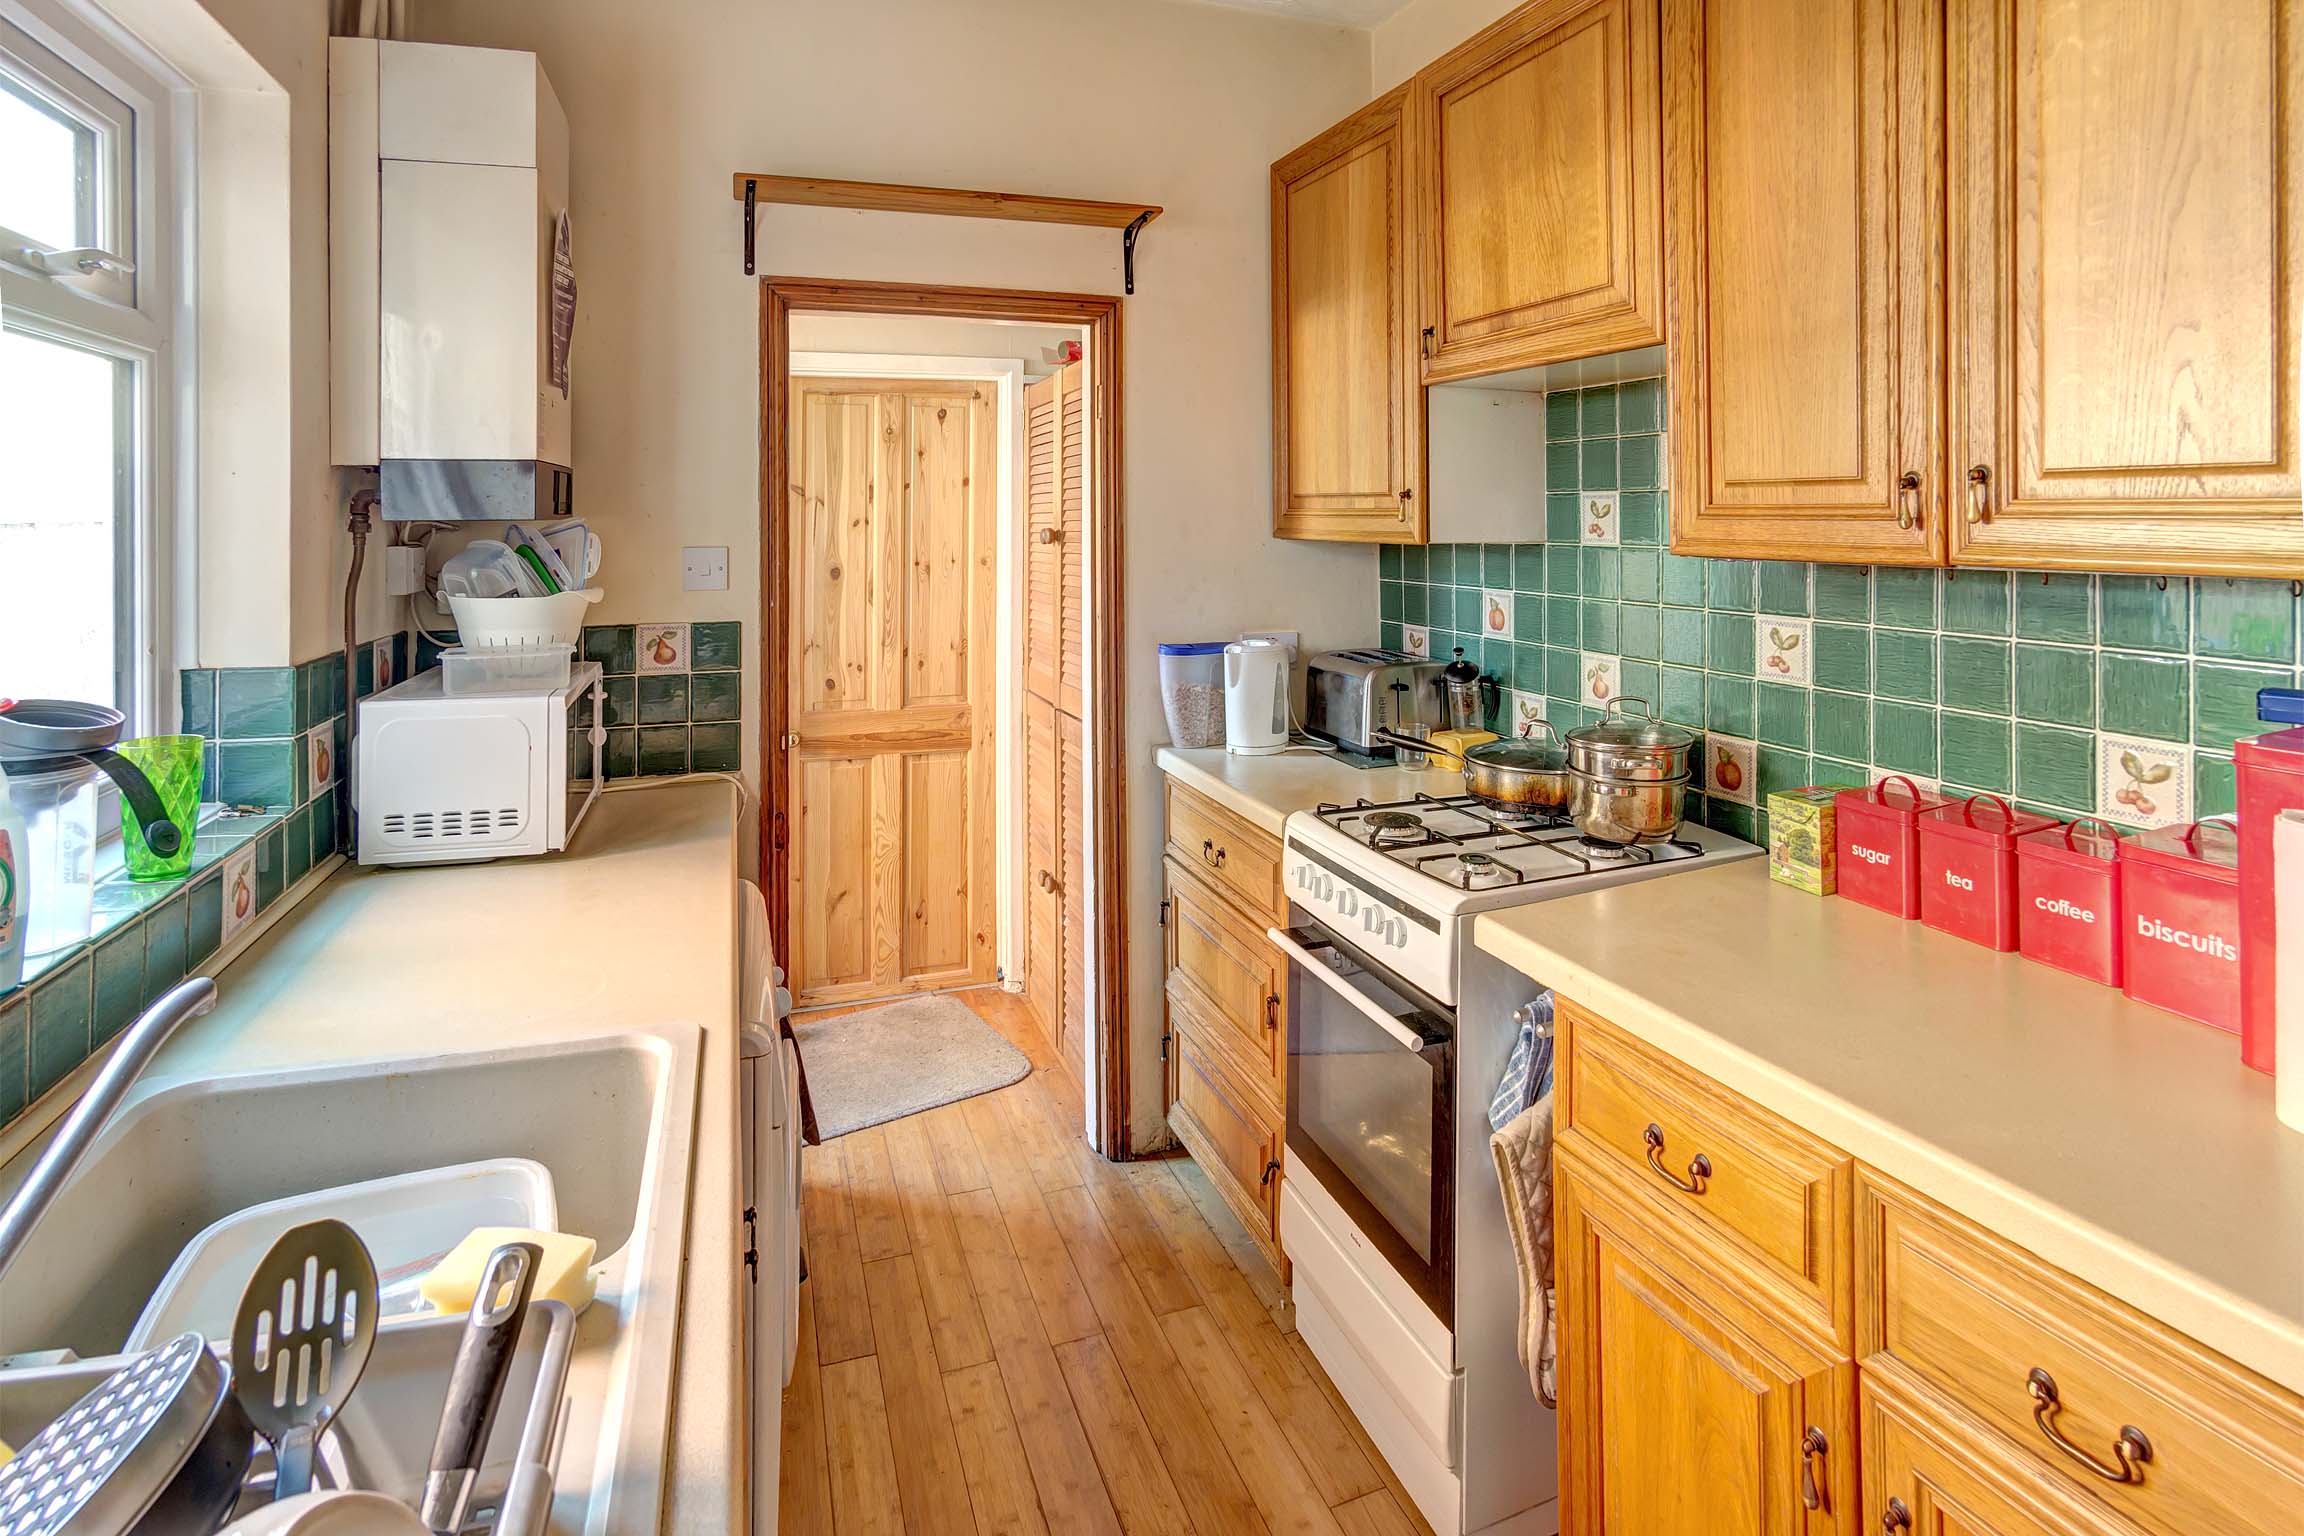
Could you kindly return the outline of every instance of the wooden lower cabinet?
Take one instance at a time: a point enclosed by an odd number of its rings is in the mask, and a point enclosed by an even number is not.
[[[1556,1278],[1559,1298],[1564,1531],[1634,1536],[1811,1536],[1856,1531],[1855,1366],[1782,1326],[1707,1267],[1703,1251],[1653,1221],[1646,1195],[1618,1189],[1614,1174],[1564,1151],[1556,1163]]]
[[[1176,1060],[1176,1098],[1170,1106],[1170,1125],[1216,1189],[1285,1279],[1278,1239],[1279,1201],[1285,1125],[1268,1103],[1248,1088],[1211,1047],[1208,1021],[1195,1013],[1190,1002],[1172,990],[1168,1001],[1171,1041]]]

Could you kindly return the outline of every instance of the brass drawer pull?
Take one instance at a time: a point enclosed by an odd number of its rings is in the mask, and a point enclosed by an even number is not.
[[[1278,1026],[1278,1011],[1280,1000],[1276,994],[1268,994],[1265,1000],[1265,1026],[1268,1031],[1276,1031]]]
[[[2035,1366],[2028,1374],[2027,1389],[2034,1402],[2033,1417],[2044,1436],[2069,1458],[2104,1480],[2121,1484],[2142,1484],[2142,1465],[2152,1459],[2152,1449],[2148,1437],[2134,1425],[2123,1426],[2114,1447],[2117,1463],[2106,1463],[2065,1437],[2050,1420],[2060,1405],[2060,1393],[2050,1372]]]
[[[1276,1159],[1267,1162],[1260,1176],[1259,1183],[1260,1189],[1268,1187],[1274,1174],[1281,1172],[1281,1165]]]
[[[1912,1530],[1913,1520],[1909,1509],[1900,1498],[1891,1497],[1882,1513],[1880,1527],[1885,1536],[1891,1536],[1897,1532],[1908,1532]]]
[[[1213,844],[1212,840],[1204,840],[1202,848],[1202,860],[1212,868],[1223,869],[1228,850]]]
[[[1990,495],[1989,488],[1990,472],[1987,466],[1980,464],[1971,467],[1966,476],[1969,495],[1967,521],[1972,525],[1982,524],[1988,518],[1990,509]]]
[[[1897,522],[1900,530],[1909,531],[1920,522],[1919,497],[1921,478],[1917,472],[1907,471],[1900,476],[1897,485]]]
[[[1684,1180],[1666,1168],[1661,1159],[1665,1144],[1664,1134],[1659,1125],[1652,1122],[1645,1129],[1643,1136],[1648,1162],[1659,1175],[1684,1192],[1696,1195],[1704,1194],[1706,1180],[1712,1177],[1713,1169],[1708,1157],[1700,1152],[1688,1164],[1688,1178]]]
[[[1829,1442],[1819,1427],[1808,1426],[1801,1443],[1801,1501],[1805,1509],[1818,1512],[1824,1505],[1824,1499],[1816,1475],[1816,1464],[1819,1459],[1829,1453]]]

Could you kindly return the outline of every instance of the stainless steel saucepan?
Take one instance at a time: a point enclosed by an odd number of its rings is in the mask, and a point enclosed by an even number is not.
[[[1579,830],[1595,840],[1619,845],[1666,841],[1682,824],[1692,756],[1700,739],[1695,732],[1655,719],[1645,699],[1622,698],[1612,702],[1604,719],[1568,732],[1567,744],[1574,787],[1571,816]],[[1623,712],[1630,703],[1642,706],[1638,717]]]

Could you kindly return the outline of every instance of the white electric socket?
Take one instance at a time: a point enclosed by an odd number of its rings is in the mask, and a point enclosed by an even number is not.
[[[728,551],[726,546],[713,547],[687,547],[683,549],[683,591],[725,591],[728,586]]]
[[[385,550],[385,577],[387,594],[393,596],[409,596],[425,590],[425,556],[422,548],[415,546],[391,546]]]
[[[1286,646],[1292,664],[1302,648],[1300,631],[1289,630],[1260,630],[1243,632],[1242,640],[1270,640]]]

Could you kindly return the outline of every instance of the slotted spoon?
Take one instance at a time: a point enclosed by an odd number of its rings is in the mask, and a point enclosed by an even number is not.
[[[276,1470],[275,1499],[285,1499],[310,1489],[317,1441],[351,1396],[373,1347],[378,1281],[369,1251],[351,1228],[336,1220],[322,1220],[292,1228],[274,1244],[252,1274],[235,1319],[232,1338],[233,1388],[251,1423],[274,1447]]]

